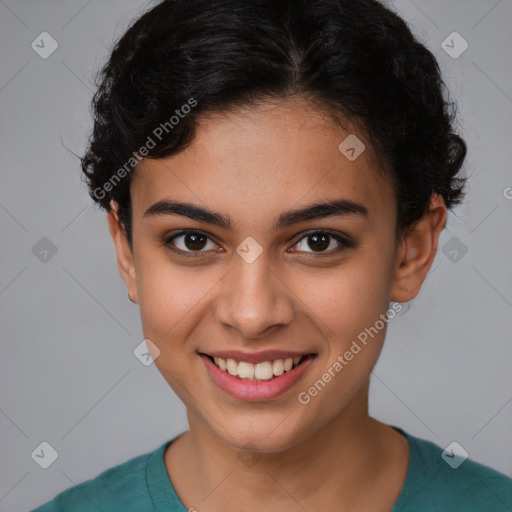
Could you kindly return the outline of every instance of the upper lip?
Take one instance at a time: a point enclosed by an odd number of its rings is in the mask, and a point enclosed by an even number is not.
[[[206,355],[226,359],[233,359],[237,361],[243,361],[255,364],[267,361],[275,361],[275,360],[306,356],[313,353],[302,351],[303,352],[295,351],[271,350],[267,350],[256,352],[249,352],[234,350],[226,350],[224,351],[200,352]]]

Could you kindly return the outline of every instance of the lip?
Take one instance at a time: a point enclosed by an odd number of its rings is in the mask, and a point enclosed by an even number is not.
[[[237,361],[242,361],[256,364],[267,361],[274,361],[280,359],[308,356],[309,352],[296,352],[273,350],[267,350],[256,352],[248,352],[232,350],[209,352],[204,354],[214,357],[219,357],[225,359],[233,359]]]
[[[249,402],[256,402],[274,399],[291,389],[304,374],[312,362],[315,358],[312,354],[308,354],[301,364],[289,371],[269,381],[252,381],[242,380],[235,377],[217,367],[206,354],[199,354],[211,378],[224,392],[237,399]],[[261,359],[262,356],[268,357],[268,353],[272,353],[272,357],[284,352],[270,351],[253,354],[255,357],[260,358],[257,362],[268,361],[269,359]],[[248,362],[253,362],[242,357],[240,352],[218,352],[218,354],[238,354],[232,359],[244,360]],[[305,354],[296,353],[297,356]],[[293,357],[291,354],[287,357]]]

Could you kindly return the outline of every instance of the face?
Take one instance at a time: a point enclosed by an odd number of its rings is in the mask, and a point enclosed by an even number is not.
[[[144,334],[155,357],[155,365],[187,407],[190,424],[201,425],[229,445],[240,448],[250,442],[264,452],[277,452],[293,446],[348,414],[364,387],[383,345],[387,314],[397,283],[403,247],[395,242],[396,201],[389,179],[376,168],[369,144],[361,133],[353,132],[367,147],[360,156],[351,162],[337,147],[351,133],[341,130],[303,101],[297,99],[200,120],[194,143],[178,155],[158,160],[145,160],[139,164],[131,185],[133,216],[133,255],[110,217],[121,273],[133,298],[139,303]],[[325,203],[335,206],[308,210],[311,206]],[[365,328],[374,333],[363,342]]]

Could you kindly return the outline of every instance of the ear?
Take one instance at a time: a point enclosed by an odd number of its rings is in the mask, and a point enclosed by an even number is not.
[[[416,297],[419,292],[433,261],[437,251],[440,234],[446,223],[447,211],[443,198],[437,194],[432,194],[429,209],[404,235],[397,250],[395,274],[393,280],[391,291],[391,300],[397,302],[406,302]]]
[[[124,229],[118,215],[118,204],[112,199],[110,203],[111,209],[108,213],[108,217],[109,229],[114,243],[119,271],[122,278],[126,286],[130,299],[134,302],[138,302],[136,280],[136,275],[132,252],[129,245]]]

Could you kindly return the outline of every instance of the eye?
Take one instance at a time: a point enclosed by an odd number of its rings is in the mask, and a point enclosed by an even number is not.
[[[212,246],[208,249],[207,247],[209,239],[215,249],[216,244],[211,241],[209,236],[199,231],[193,230],[182,231],[164,239],[163,244],[175,252],[188,253],[187,256],[189,255],[196,256],[192,253],[197,253],[201,254],[212,249]],[[203,251],[204,247],[208,250]]]
[[[336,253],[355,245],[351,241],[337,233],[332,233],[328,231],[322,231],[318,230],[316,231],[312,231],[305,234],[293,248],[298,248],[298,252],[306,252],[323,254],[326,253]],[[307,247],[314,249],[311,251],[303,250]],[[306,243],[303,243],[302,240],[306,240]],[[291,252],[297,252],[296,250]]]
[[[354,246],[354,243],[349,239],[337,233],[332,233],[325,230],[319,230],[306,233],[299,240],[292,248],[291,252],[303,252],[321,255],[325,253],[337,253]],[[212,241],[209,235],[196,230],[184,230],[167,237],[163,241],[163,245],[178,254],[193,257],[200,256],[212,250],[216,250],[217,245]],[[307,247],[314,249],[310,251],[305,250],[306,244],[301,241],[307,239]],[[208,249],[208,242],[212,245]]]

